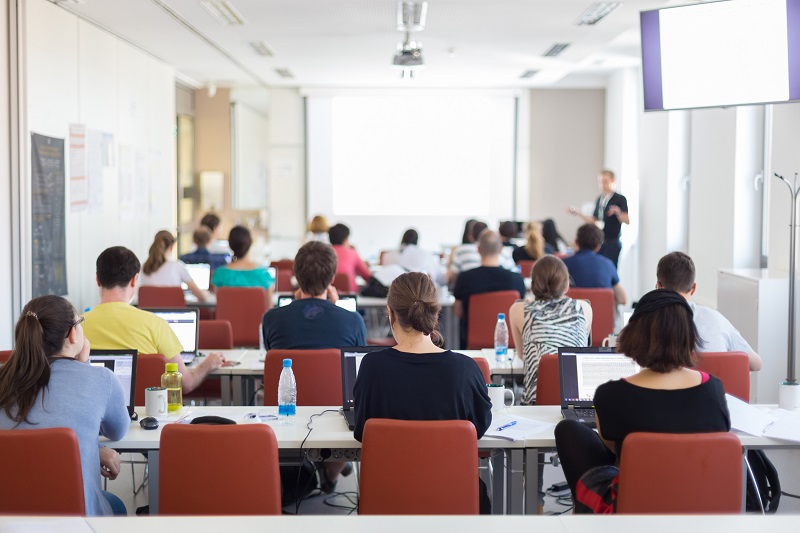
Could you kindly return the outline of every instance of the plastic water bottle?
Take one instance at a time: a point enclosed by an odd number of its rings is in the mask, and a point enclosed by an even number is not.
[[[504,313],[499,313],[497,323],[495,327],[494,336],[495,359],[497,363],[506,363],[508,360],[508,351],[509,335]]]
[[[282,425],[293,425],[296,413],[297,395],[296,383],[292,368],[292,359],[283,359],[283,368],[280,377],[278,387],[278,409],[279,423]]]
[[[182,406],[182,376],[178,370],[178,364],[174,363],[167,363],[165,368],[166,372],[161,377],[161,386],[167,389],[167,396],[168,412],[174,412],[180,410]]]

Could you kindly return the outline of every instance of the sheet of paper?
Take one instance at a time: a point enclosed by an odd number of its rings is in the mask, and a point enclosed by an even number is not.
[[[766,428],[775,422],[776,418],[769,413],[755,407],[729,394],[725,394],[731,419],[731,424],[733,429],[757,436],[762,436]]]
[[[509,415],[500,415],[493,417],[491,425],[485,434],[486,436],[515,441],[522,440],[535,435],[546,429],[552,428],[555,424]]]
[[[800,442],[800,414],[779,409],[776,409],[770,413],[777,420],[766,430],[765,435],[771,438]]]
[[[0,533],[93,533],[93,529],[89,525],[83,518],[55,518],[51,519],[43,518],[37,518],[35,519],[9,519],[0,524]]]

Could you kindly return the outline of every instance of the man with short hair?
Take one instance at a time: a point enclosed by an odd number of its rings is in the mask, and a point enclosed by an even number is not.
[[[740,351],[748,354],[749,362],[751,371],[759,371],[762,367],[762,361],[760,357],[751,347],[736,328],[718,311],[702,306],[690,301],[690,297],[695,293],[697,285],[695,281],[696,271],[692,258],[681,252],[672,252],[661,258],[657,267],[657,279],[656,288],[670,290],[681,294],[688,302],[693,311],[693,319],[703,344],[697,347],[697,352],[715,352]]]
[[[460,345],[462,350],[466,346],[469,298],[473,295],[496,291],[515,290],[520,293],[520,298],[524,298],[526,290],[523,279],[519,273],[505,269],[500,264],[500,256],[503,245],[499,235],[495,232],[487,229],[481,232],[478,238],[478,249],[481,259],[480,266],[460,273],[457,279],[453,293],[456,300],[454,306],[454,314],[460,318]]]
[[[626,197],[616,192],[615,193],[616,179],[614,172],[610,170],[602,170],[597,177],[599,187],[601,192],[595,204],[595,208],[591,216],[582,214],[574,207],[570,207],[570,212],[583,218],[586,223],[602,223],[603,239],[599,254],[610,259],[616,269],[621,249],[621,224],[630,224],[627,201]]]
[[[193,240],[196,247],[195,251],[180,256],[180,260],[187,264],[209,264],[212,272],[220,266],[224,266],[230,262],[230,254],[224,253],[211,253],[208,248],[212,238],[212,232],[205,226],[200,226],[193,232]]]
[[[603,241],[603,233],[594,223],[587,223],[578,228],[575,243],[577,250],[575,254],[563,260],[568,269],[571,279],[570,286],[578,288],[611,288],[614,293],[616,304],[624,305],[627,301],[626,293],[619,280],[616,268],[610,259],[597,253]]]
[[[447,274],[448,283],[452,285],[456,281],[459,274],[461,273],[481,266],[482,262],[481,256],[478,249],[478,241],[481,234],[488,228],[487,224],[481,221],[476,221],[471,228],[471,232],[472,242],[459,245],[453,251],[451,256]],[[498,260],[498,264],[504,268],[510,270],[516,270],[516,265],[511,255],[511,248],[507,251],[501,250]]]
[[[149,312],[133,307],[130,303],[135,295],[141,264],[133,252],[121,245],[105,249],[98,257],[96,263],[96,278],[99,289],[101,303],[85,313],[84,331],[93,348],[104,349],[135,349],[141,354],[163,354],[168,363],[177,363],[182,377],[183,392],[188,393],[197,388],[209,373],[225,364],[224,357],[218,353],[209,353],[197,367],[187,368],[181,359],[182,345],[166,321]]]

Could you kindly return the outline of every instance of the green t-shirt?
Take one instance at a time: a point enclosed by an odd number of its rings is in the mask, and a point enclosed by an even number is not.
[[[238,270],[227,267],[220,267],[215,270],[212,277],[212,284],[216,287],[262,287],[267,290],[274,285],[275,281],[266,268],[261,267],[250,270]]]

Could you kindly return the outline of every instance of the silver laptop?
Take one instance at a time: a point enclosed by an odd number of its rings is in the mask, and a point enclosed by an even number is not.
[[[339,298],[336,303],[337,306],[352,312],[357,312],[357,295],[354,293],[345,293],[339,294]],[[277,303],[278,307],[283,307],[293,302],[295,298],[292,294],[282,294],[278,296]]]
[[[136,373],[136,366],[138,354],[137,350],[133,349],[125,350],[107,350],[91,349],[88,364],[95,366],[102,366],[107,368],[113,372],[121,384],[124,395],[124,399],[128,409],[129,416],[133,417],[134,413]]]
[[[209,290],[211,273],[210,264],[206,263],[199,263],[195,264],[185,264],[186,268],[192,279],[199,289],[205,291]],[[188,286],[184,283],[180,284],[184,290],[188,290]]]
[[[181,354],[182,360],[188,366],[198,354],[199,326],[199,309],[195,307],[188,307],[186,308],[159,308],[143,309],[153,313],[166,321],[179,340],[183,348]]]

